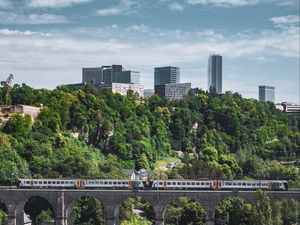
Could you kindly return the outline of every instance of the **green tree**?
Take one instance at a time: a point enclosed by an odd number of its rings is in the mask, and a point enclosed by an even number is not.
[[[261,190],[257,190],[256,192],[257,198],[255,206],[255,216],[254,214],[255,221],[257,225],[272,225],[272,209],[270,204],[270,200],[268,196],[265,192]]]

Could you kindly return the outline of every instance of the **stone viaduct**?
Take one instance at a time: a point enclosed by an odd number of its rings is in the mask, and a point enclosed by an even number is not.
[[[77,189],[71,190],[39,189],[0,189],[0,203],[5,205],[9,218],[8,225],[24,225],[23,212],[25,204],[31,197],[36,196],[40,197],[48,201],[51,205],[54,212],[56,225],[73,225],[72,216],[73,208],[77,200],[84,196],[89,196],[93,197],[103,204],[105,213],[106,225],[119,225],[118,216],[119,207],[126,198],[137,196],[149,201],[152,205],[155,213],[155,225],[164,225],[164,212],[167,205],[179,197],[186,197],[198,201],[204,209],[206,214],[206,225],[214,225],[214,210],[221,201],[233,197],[241,197],[250,203],[254,203],[256,199],[256,193],[253,191],[241,191],[237,192],[227,191],[166,191],[145,191],[115,190],[81,190]],[[291,198],[300,201],[300,191],[290,191],[286,192],[266,192],[272,201],[281,200],[287,198]]]

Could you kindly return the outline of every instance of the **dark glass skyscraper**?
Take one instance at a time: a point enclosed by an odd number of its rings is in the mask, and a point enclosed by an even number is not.
[[[218,55],[211,55],[209,56],[208,65],[208,89],[210,92],[213,88],[218,94],[222,94],[222,56]]]
[[[167,67],[161,67],[155,68],[154,75],[154,85],[160,85],[171,84],[180,83],[180,69],[177,67],[173,67],[169,66]]]

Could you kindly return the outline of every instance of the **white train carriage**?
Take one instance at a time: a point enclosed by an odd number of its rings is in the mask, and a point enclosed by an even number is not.
[[[234,189],[253,190],[261,189],[266,190],[287,190],[287,181],[273,180],[225,180],[221,181],[218,181],[218,189],[228,189],[226,190]]]
[[[152,189],[170,189],[168,190],[177,189],[192,189],[196,190],[207,189],[217,189],[217,181],[215,180],[155,180],[152,185]]]
[[[97,188],[104,189],[144,189],[144,186],[142,181],[138,180],[107,180],[97,179],[95,180],[83,180],[81,185],[83,189],[84,188],[97,189]]]
[[[20,179],[19,186],[21,188],[80,188],[81,184],[80,180],[74,179]]]

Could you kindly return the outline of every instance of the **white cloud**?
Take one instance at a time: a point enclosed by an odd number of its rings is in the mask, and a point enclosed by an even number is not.
[[[0,12],[0,24],[49,24],[66,23],[71,22],[68,19],[63,16],[54,14],[45,14],[47,13],[41,14],[32,14],[28,15],[12,13],[13,12]]]
[[[300,22],[299,15],[289,15],[287,16],[274,17],[270,18],[270,22],[271,20],[275,25],[280,26],[295,26],[293,25],[299,26],[299,20]]]
[[[49,8],[53,8],[68,7],[77,4],[86,3],[92,1],[90,0],[28,0],[28,4],[27,5],[31,7],[38,8],[42,8],[46,7]]]
[[[9,0],[0,0],[0,8],[9,8],[13,5],[12,4]]]
[[[260,1],[258,0],[187,0],[187,3],[191,5],[201,4],[204,5],[209,4],[222,7],[239,6],[253,5],[258,3]]]
[[[109,16],[121,14],[127,13],[131,11],[134,5],[135,7],[136,3],[137,2],[130,0],[121,0],[120,4],[112,7],[110,8],[106,8],[97,10],[97,15],[102,16]]]
[[[179,11],[180,12],[184,10],[184,6],[183,5],[176,2],[169,4],[169,8],[174,11]]]

